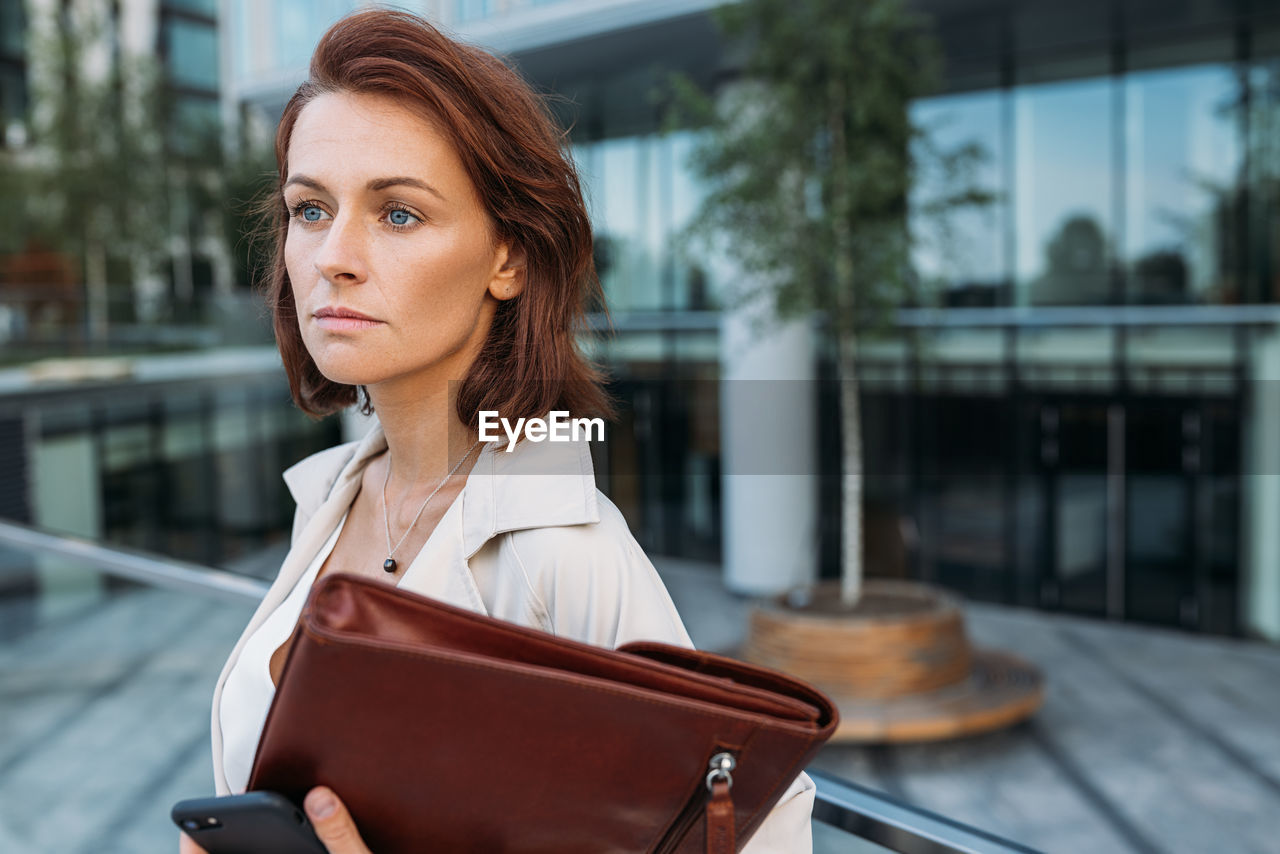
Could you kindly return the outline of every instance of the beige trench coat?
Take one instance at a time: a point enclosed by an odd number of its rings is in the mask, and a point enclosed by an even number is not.
[[[587,443],[525,442],[509,453],[491,444],[484,447],[458,499],[460,512],[447,514],[433,533],[398,583],[403,588],[484,614],[611,649],[637,638],[693,647],[665,586],[630,532],[618,509],[597,489]],[[288,469],[283,476],[297,504],[290,550],[279,572],[227,660],[215,688],[212,707],[212,751],[216,790],[221,796],[231,792],[223,770],[223,732],[252,723],[220,714],[222,688],[246,641],[288,595],[355,499],[366,463],[387,448],[381,425],[375,424],[364,438],[314,454]],[[812,850],[810,820],[816,788],[806,773],[799,775],[745,847],[742,854],[808,854]]]

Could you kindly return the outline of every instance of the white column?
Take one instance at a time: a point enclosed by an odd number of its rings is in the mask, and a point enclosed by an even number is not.
[[[31,467],[30,483],[33,523],[37,528],[99,540],[102,535],[102,509],[100,501],[99,465],[92,436],[87,431],[60,437],[34,441],[29,458]],[[36,601],[42,620],[72,612],[102,597],[103,577],[86,563],[52,555],[40,555],[35,558],[39,590]],[[40,431],[29,426],[27,436],[36,437]]]
[[[724,582],[728,589],[748,595],[773,595],[816,579],[817,548],[816,414],[814,337],[811,321],[799,320],[780,323],[765,299],[726,309],[721,320],[721,416]]]
[[[1253,406],[1245,422],[1244,450],[1241,511],[1243,515],[1241,552],[1243,569],[1240,585],[1240,611],[1245,632],[1280,642],[1280,437],[1280,330],[1271,328],[1257,332],[1251,354],[1251,366]]]

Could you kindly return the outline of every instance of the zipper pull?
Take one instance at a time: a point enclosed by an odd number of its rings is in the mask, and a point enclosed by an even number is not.
[[[730,752],[720,752],[711,758],[706,781],[707,788],[711,794],[706,806],[706,854],[735,854],[734,832],[734,807],[730,792],[733,782],[731,772],[736,766],[736,760]]]

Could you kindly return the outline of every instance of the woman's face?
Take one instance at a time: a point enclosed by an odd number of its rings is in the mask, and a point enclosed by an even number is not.
[[[508,248],[494,241],[490,220],[453,147],[427,120],[383,96],[330,92],[315,98],[300,111],[288,146],[285,201],[291,215],[284,253],[303,341],[322,374],[334,382],[371,387],[392,381],[461,379],[485,340],[497,301],[517,295],[522,282],[518,265],[508,263]]]

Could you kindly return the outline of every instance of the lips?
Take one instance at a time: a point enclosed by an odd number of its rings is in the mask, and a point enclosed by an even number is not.
[[[318,318],[345,318],[368,321],[379,322],[377,319],[350,309],[337,307],[325,307],[315,311],[314,316]]]
[[[315,325],[321,329],[333,332],[349,332],[381,326],[384,322],[351,309],[329,306],[314,311]]]

